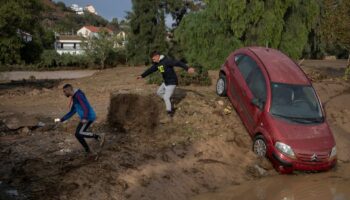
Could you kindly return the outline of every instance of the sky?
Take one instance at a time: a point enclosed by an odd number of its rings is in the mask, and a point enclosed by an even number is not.
[[[56,2],[60,1],[64,2],[70,8],[71,4],[77,4],[81,7],[85,7],[88,4],[92,4],[95,8],[99,15],[110,21],[113,18],[118,18],[119,20],[125,18],[126,14],[126,11],[131,11],[132,7],[132,5],[131,0],[53,0]]]

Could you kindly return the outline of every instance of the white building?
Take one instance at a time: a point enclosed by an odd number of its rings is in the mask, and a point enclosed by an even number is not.
[[[61,54],[66,54],[79,55],[84,53],[84,51],[81,47],[82,40],[81,37],[74,35],[61,35],[59,36],[58,36],[55,42],[55,49],[58,54],[63,55]]]
[[[120,31],[120,32],[116,34],[116,37],[118,41],[115,45],[115,47],[125,47],[125,46],[127,42],[127,36],[125,32],[124,31]]]
[[[98,33],[102,30],[105,30],[111,34],[113,34],[113,31],[107,28],[103,27],[87,26],[83,26],[82,28],[77,31],[77,35],[87,38],[96,37],[98,37]]]
[[[84,14],[84,11],[82,7],[80,7],[76,4],[72,4],[70,8],[72,9],[70,10],[74,10],[72,11],[76,12],[76,14],[80,15]]]
[[[98,15],[98,12],[97,14],[96,10],[93,5],[90,4],[86,6],[85,9],[87,11],[93,14]]]
[[[17,31],[17,35],[22,38],[23,41],[27,43],[32,41],[33,40],[33,36],[29,33],[23,31],[19,29]]]

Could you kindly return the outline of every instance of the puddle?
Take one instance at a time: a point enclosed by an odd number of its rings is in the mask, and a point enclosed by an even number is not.
[[[236,199],[253,200],[345,200],[350,199],[350,192],[349,188],[350,184],[350,179],[326,173],[328,175],[322,174],[296,175],[281,175],[267,178],[242,184],[243,185],[232,186],[214,193],[210,193],[199,195],[191,200],[232,200]]]
[[[2,72],[0,74],[0,81],[16,81],[25,79],[26,80],[30,80],[34,79],[38,80],[49,79],[73,79],[86,77],[91,76],[98,70],[72,70],[70,71],[22,71]]]

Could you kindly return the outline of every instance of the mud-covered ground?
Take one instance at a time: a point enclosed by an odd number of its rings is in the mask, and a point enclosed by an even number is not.
[[[136,80],[136,76],[142,72],[145,68],[119,68],[100,71],[90,77],[67,81],[13,83],[0,83],[0,128],[1,132],[0,143],[0,199],[9,199],[12,195],[19,199],[163,199],[204,199],[214,194],[211,199],[230,199],[214,195],[219,191],[243,191],[259,181],[275,182],[282,177],[292,181],[293,185],[304,181],[297,179],[310,177],[322,181],[327,180],[344,184],[348,184],[349,177],[350,145],[350,95],[349,84],[339,78],[338,68],[333,66],[334,73],[329,73],[332,66],[316,68],[310,64],[304,68],[314,79],[314,85],[325,105],[329,122],[336,138],[339,161],[337,167],[329,172],[315,175],[303,174],[286,176],[278,175],[267,161],[257,159],[251,151],[251,141],[239,118],[226,99],[217,97],[214,86],[208,87],[191,86],[179,88],[175,95],[177,111],[172,124],[157,124],[164,117],[164,113],[152,114],[152,110],[164,110],[163,102],[152,94],[157,90],[157,85],[148,85],[142,80]],[[61,86],[68,82],[84,91],[97,112],[98,118],[92,129],[97,133],[106,132],[106,142],[98,162],[84,158],[81,147],[74,137],[74,129],[79,120],[75,118],[67,123],[57,126],[51,122],[54,117],[60,117],[68,110],[69,100],[62,95]],[[120,107],[119,117],[125,115],[124,127],[112,128],[106,123],[111,92],[138,94],[141,99],[136,101],[127,97],[123,100],[117,100],[117,103],[124,102],[128,109]],[[98,149],[95,141],[90,141],[91,149]],[[217,77],[217,72],[211,72],[214,84]],[[138,103],[134,105],[129,102],[144,102],[143,98],[147,99],[148,104]],[[232,199],[242,199],[244,196],[232,196]],[[146,118],[149,112],[152,119]],[[156,126],[147,126],[154,122]],[[265,187],[266,192],[271,189]],[[262,199],[270,199],[263,196]]]

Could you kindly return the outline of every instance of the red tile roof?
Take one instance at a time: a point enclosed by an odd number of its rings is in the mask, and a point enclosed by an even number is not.
[[[92,32],[96,33],[102,31],[100,30],[105,30],[110,33],[114,32],[110,29],[105,27],[101,27],[89,26],[84,26],[84,27]]]

